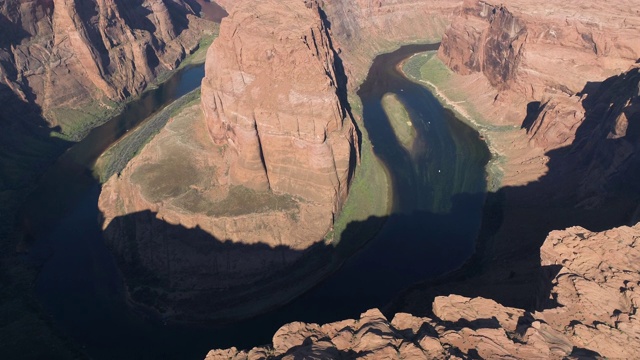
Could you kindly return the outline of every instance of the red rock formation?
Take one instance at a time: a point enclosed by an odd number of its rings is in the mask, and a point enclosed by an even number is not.
[[[270,189],[275,192],[295,195],[314,202],[331,204],[337,213],[346,197],[350,172],[357,142],[354,126],[339,95],[346,85],[337,64],[329,35],[315,2],[293,1],[285,5],[274,2],[242,2],[234,7],[229,18],[222,23],[220,35],[208,52],[205,77],[202,87],[202,104],[211,137],[218,144],[229,144],[236,156],[231,165],[228,183],[261,190]]]
[[[637,39],[638,17],[627,17],[627,4],[623,1],[610,2],[606,5],[595,3],[582,7],[572,3],[557,4],[551,0],[533,3],[520,0],[503,1],[499,3],[490,1],[466,0],[443,37],[439,56],[453,71],[464,75],[482,71],[490,84],[498,90],[492,105],[495,110],[491,116],[494,121],[520,125],[526,115],[527,103],[532,101],[551,102],[561,107],[553,106],[556,112],[569,115],[580,107],[579,101],[569,98],[582,91],[587,81],[599,81],[627,70],[640,56],[640,43]],[[538,137],[533,142],[547,150],[570,144],[581,117],[575,115],[561,121],[565,124],[558,126],[546,139]],[[547,9],[543,15],[540,9]]]
[[[134,301],[152,306],[169,318],[194,321],[251,316],[288,299],[319,281],[329,268],[323,239],[346,198],[350,177],[357,160],[357,134],[344,103],[346,88],[330,38],[315,2],[270,0],[236,5],[221,25],[220,34],[209,50],[202,87],[201,108],[191,107],[175,118],[118,174],[105,183],[99,201],[107,241],[119,259],[133,295],[151,291],[157,300],[134,296]],[[135,280],[141,268],[161,280],[151,286],[140,286]]]
[[[621,183],[637,160],[629,161],[634,152],[636,137],[633,132],[627,133],[631,117],[637,116],[637,97],[632,89],[637,88],[637,67],[635,63],[640,56],[640,43],[638,39],[639,17],[627,17],[627,4],[623,1],[614,1],[606,5],[590,2],[588,6],[580,7],[572,3],[556,4],[552,2],[531,4],[525,1],[515,0],[498,3],[473,0],[466,0],[443,37],[438,57],[454,71],[469,78],[466,82],[468,100],[492,124],[518,125],[524,128],[531,148],[532,158],[539,157],[539,153],[565,148],[564,155],[554,151],[556,161],[561,156],[570,156],[555,183],[567,185],[567,189],[557,191],[558,195],[565,196],[571,191],[583,205],[593,206],[603,201],[605,184],[612,188]],[[523,146],[510,144],[501,150],[509,158],[512,148]],[[538,173],[547,169],[532,170],[529,165],[528,172]],[[484,79],[471,77],[480,72]],[[492,89],[482,86],[483,79]],[[542,168],[546,161],[536,161]],[[522,179],[523,175],[510,175]],[[543,15],[541,8],[547,9]]]
[[[633,227],[623,227],[600,233],[593,233],[578,227],[551,233],[542,248],[541,261],[544,266],[559,267],[559,272],[550,279],[552,286],[549,301],[544,311],[532,313],[520,309],[506,307],[485,298],[470,298],[454,295],[436,298],[432,305],[433,317],[418,317],[398,312],[390,323],[377,309],[367,311],[357,320],[347,320],[323,325],[299,323],[291,323],[280,328],[274,335],[272,348],[255,348],[249,351],[240,351],[234,348],[225,350],[212,350],[205,359],[258,359],[267,354],[284,359],[304,358],[415,359],[475,358],[494,359],[498,358],[521,359],[541,358],[548,359],[578,358],[599,356],[619,359],[637,357],[640,346],[640,322],[635,315],[640,302],[640,291],[637,285],[640,280],[640,251],[636,245],[640,235],[640,225]]]
[[[456,20],[447,31],[443,37],[442,44],[439,50],[440,57],[444,59],[448,67],[461,74],[468,74],[472,72],[483,72],[493,86],[500,87],[507,87],[510,81],[515,77],[515,73],[522,58],[523,44],[527,34],[526,28],[521,20],[515,17],[503,6],[493,6],[487,3],[470,0],[466,0],[458,16],[464,17],[465,21]]]
[[[46,118],[52,124],[74,125],[69,112],[57,112],[58,109],[70,109],[80,113],[93,112],[113,106],[113,102],[140,93],[160,72],[173,69],[185,55],[197,46],[203,28],[207,26],[204,21],[195,17],[189,5],[181,0],[141,0],[137,1],[111,0],[76,1],[72,0],[48,0],[28,1],[9,0],[0,3],[0,22],[3,28],[3,38],[0,42],[0,82],[8,87],[23,100],[41,107]]]

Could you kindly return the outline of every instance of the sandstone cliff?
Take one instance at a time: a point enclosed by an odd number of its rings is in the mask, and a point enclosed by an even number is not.
[[[584,117],[580,99],[588,81],[593,82],[602,80],[625,71],[640,57],[640,43],[637,39],[640,22],[637,16],[628,16],[627,2],[617,1],[606,4],[591,3],[583,7],[570,3],[559,5],[545,2],[532,4],[525,1],[514,0],[497,3],[489,1],[465,0],[443,37],[439,56],[448,67],[462,76],[480,72],[495,90],[490,95],[494,98],[484,106],[478,104],[479,110],[496,123],[520,125],[527,115],[542,117],[548,112],[541,108],[547,103],[554,109],[548,114],[555,120],[546,120],[545,131],[537,131],[531,135],[535,144],[547,150],[571,144],[575,136],[575,131]],[[536,101],[540,109],[532,105],[527,108],[527,104]],[[541,8],[547,8],[543,14]],[[582,113],[573,114],[574,110]]]
[[[212,351],[207,358],[465,358],[634,358],[638,356],[637,284],[640,272],[634,262],[638,255],[635,244],[640,235],[640,226],[622,227],[598,233],[576,227],[547,233],[579,222],[603,229],[638,219],[632,213],[638,198],[637,126],[638,122],[638,66],[634,64],[640,56],[638,12],[625,1],[598,3],[503,1],[464,1],[443,38],[439,58],[455,72],[435,86],[440,95],[450,100],[451,105],[479,122],[493,149],[503,156],[504,187],[488,195],[488,208],[477,251],[471,265],[442,279],[416,287],[396,301],[393,308],[429,316],[420,318],[400,313],[390,322],[374,309],[362,315],[360,319],[322,325],[296,323],[285,325],[274,335],[273,346],[245,351],[234,349]],[[339,29],[340,16],[332,17],[332,2],[326,1],[326,9],[338,42],[346,41]],[[344,54],[347,67],[354,63]]]
[[[270,189],[275,192],[286,193],[319,203],[329,203],[337,213],[346,197],[349,177],[354,165],[356,138],[354,126],[345,107],[345,81],[337,64],[329,35],[315,2],[298,2],[288,6],[274,6],[268,3],[258,5],[248,2],[236,5],[228,21],[223,22],[219,39],[211,46],[207,57],[206,74],[202,87],[202,104],[211,137],[218,144],[228,144],[234,153],[229,175],[229,183],[259,190]],[[301,17],[308,22],[288,23],[293,14]]]
[[[516,0],[501,2],[466,0],[444,35],[438,55],[445,64],[459,75],[450,83],[465,94],[465,100],[491,126],[520,126],[523,130],[511,144],[501,144],[500,135],[494,136],[497,151],[508,157],[504,185],[521,185],[547,172],[548,177],[558,177],[554,183],[568,185],[567,189],[556,189],[557,196],[573,195],[571,201],[592,207],[602,203],[608,195],[605,186],[612,188],[624,182],[638,162],[633,155],[637,141],[633,129],[634,117],[638,117],[637,92],[637,61],[640,57],[640,44],[638,40],[639,16],[628,16],[627,2],[615,1],[606,5],[593,3],[580,7],[576,4],[530,3]],[[565,162],[566,166],[555,174],[550,174],[548,161],[552,158],[554,163]]]
[[[387,0],[383,1],[357,0],[323,0],[319,2],[327,19],[336,49],[345,65],[345,71],[349,78],[349,87],[354,88],[363,82],[373,59],[376,55],[394,50],[401,44],[438,42],[447,27],[454,12],[459,6],[461,0]],[[228,10],[248,0],[220,0],[219,4]]]
[[[119,260],[135,302],[151,306],[171,319],[201,321],[211,318],[249,316],[285,300],[318,281],[330,265],[330,247],[323,240],[347,196],[350,178],[357,161],[357,135],[344,101],[346,85],[339,75],[339,64],[321,14],[315,1],[272,1],[238,3],[221,25],[220,34],[208,52],[200,106],[192,105],[176,116],[123,170],[104,185],[98,205],[103,213],[106,238]],[[155,281],[137,281],[151,274]]]
[[[541,262],[550,277],[540,280],[550,284],[549,297],[541,300],[544,305],[540,311],[532,312],[506,307],[485,298],[470,298],[454,295],[436,298],[432,305],[432,317],[418,317],[398,312],[390,322],[376,309],[365,312],[358,320],[347,320],[323,325],[299,323],[291,323],[280,328],[274,336],[272,348],[255,348],[249,351],[240,351],[236,349],[212,350],[206,359],[295,359],[299,358],[344,359],[427,359],[463,358],[504,359],[528,359],[537,358],[552,359],[575,358],[636,358],[640,347],[640,324],[636,312],[640,302],[640,291],[637,286],[640,280],[639,251],[636,243],[640,237],[640,225],[596,233],[577,227],[551,233],[542,247]]]
[[[15,97],[40,109],[51,126],[61,125],[65,131],[76,127],[105,110],[113,108],[117,102],[138,94],[161,72],[174,69],[183,58],[197,46],[203,30],[212,25],[196,17],[188,2],[180,0],[93,0],[89,1],[57,0],[20,1],[8,0],[0,3],[0,24],[4,30],[0,43],[0,83],[3,90],[11,90],[2,98]],[[18,114],[8,114],[8,118]]]

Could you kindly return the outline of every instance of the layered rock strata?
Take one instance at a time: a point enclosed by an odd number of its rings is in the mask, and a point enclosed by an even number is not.
[[[585,98],[597,88],[599,82],[627,71],[640,57],[640,43],[638,39],[639,16],[628,16],[627,2],[617,1],[606,4],[589,3],[587,7],[572,3],[562,4],[533,4],[517,0],[496,3],[473,0],[465,0],[444,36],[438,55],[443,62],[456,73],[467,76],[466,83],[478,83],[473,87],[468,87],[469,101],[494,124],[521,125],[526,128],[533,145],[546,151],[571,145],[576,137],[576,131],[585,120],[593,106],[584,102]],[[615,105],[614,109],[619,116],[625,105]],[[614,98],[596,100],[613,103]],[[482,84],[483,80],[490,86],[490,91]],[[472,74],[483,74],[478,80]],[[587,102],[594,102],[592,93]],[[634,95],[629,92],[626,101]],[[540,5],[546,9],[543,14]]]
[[[460,4],[460,0],[392,0],[380,1],[358,0],[323,0],[323,8],[331,25],[331,31],[340,49],[341,56],[344,61],[347,74],[350,80],[349,86],[355,88],[364,81],[373,58],[377,55],[395,50],[399,44],[418,43],[436,43],[440,40],[454,13]]]
[[[103,213],[105,233],[120,262],[135,302],[152,306],[167,318],[194,321],[225,317],[249,316],[292,296],[319,280],[328,261],[329,247],[323,239],[346,198],[351,176],[357,161],[357,134],[342,97],[346,90],[330,38],[316,2],[310,1],[273,1],[238,3],[221,25],[220,34],[208,52],[200,108],[192,106],[176,117],[123,170],[104,185],[99,205]],[[156,281],[137,282],[143,274],[151,275]]]
[[[490,298],[505,305],[533,310],[538,308],[540,292],[538,281],[540,269],[538,254],[546,236],[553,230],[579,225],[598,231],[637,222],[637,206],[640,193],[638,182],[640,165],[636,127],[640,119],[637,105],[638,69],[635,63],[639,53],[637,17],[626,19],[628,9],[624,1],[609,2],[606,7],[595,3],[582,4],[545,2],[533,5],[518,0],[501,3],[466,1],[444,37],[438,57],[455,71],[445,70],[437,61],[429,65],[441,73],[429,79],[436,90],[449,104],[479,124],[481,131],[498,157],[490,169],[502,176],[488,195],[482,227],[474,255],[464,267],[442,278],[425,282],[408,290],[395,301],[392,309],[417,314],[430,313],[429,300],[445,293]],[[589,41],[590,37],[597,40],[597,52]]]
[[[534,3],[514,0],[501,2],[465,1],[443,38],[439,58],[456,72],[436,87],[442,97],[464,94],[463,101],[449,102],[464,114],[475,114],[493,148],[505,157],[503,187],[497,194],[489,194],[489,209],[478,250],[469,271],[461,270],[446,278],[410,290],[394,303],[393,309],[410,310],[428,317],[417,317],[400,313],[390,322],[375,309],[363,314],[360,319],[322,325],[296,323],[285,325],[275,334],[272,347],[241,351],[234,349],[210,351],[208,358],[430,358],[636,358],[638,354],[637,286],[640,272],[635,263],[640,227],[622,227],[599,233],[577,227],[552,232],[543,243],[545,235],[558,224],[590,222],[597,225],[628,222],[637,192],[637,118],[638,70],[635,64],[640,55],[638,37],[639,19],[624,0],[604,4],[562,3],[547,1]],[[528,310],[502,305],[487,297],[524,305]]]
[[[211,137],[216,144],[228,144],[234,154],[229,175],[229,184],[295,195],[314,202],[330,204],[337,213],[346,197],[350,172],[354,164],[355,129],[347,113],[345,99],[339,96],[346,86],[341,67],[337,64],[329,35],[315,2],[297,1],[288,6],[275,6],[268,4],[241,3],[233,8],[230,20],[223,23],[220,37],[211,47],[207,56],[206,75],[202,87],[202,104]],[[295,15],[302,17],[306,22],[287,23]]]
[[[212,25],[196,17],[188,2],[180,0],[141,0],[137,1],[109,0],[76,1],[70,0],[48,0],[28,1],[8,0],[0,4],[0,23],[3,29],[3,35],[0,41],[0,83],[6,92],[3,98],[16,98],[40,109],[51,126],[74,127],[88,115],[94,115],[114,106],[116,102],[140,93],[160,72],[174,69],[183,58],[197,46],[203,32]]]
[[[367,311],[356,320],[347,320],[323,325],[299,323],[291,323],[280,328],[274,336],[272,347],[241,351],[236,349],[212,350],[205,359],[262,359],[267,358],[286,359],[309,358],[354,359],[418,359],[473,358],[494,359],[498,358],[519,359],[543,358],[548,359],[583,358],[637,358],[640,342],[640,324],[636,312],[640,302],[640,291],[637,286],[640,280],[639,251],[636,244],[640,237],[640,226],[622,227],[600,233],[594,233],[579,227],[552,232],[546,240],[541,250],[541,262],[549,276],[541,280],[549,284],[548,298],[540,299],[544,304],[542,311],[532,312],[503,306],[491,300],[482,298],[468,298],[456,295],[437,297],[432,304],[432,317],[418,317],[400,312],[390,321],[376,309]]]

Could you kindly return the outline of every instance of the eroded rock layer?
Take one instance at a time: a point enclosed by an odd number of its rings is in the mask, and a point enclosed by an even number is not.
[[[0,41],[0,83],[3,90],[11,90],[2,97],[12,96],[42,109],[44,115],[51,125],[77,126],[79,121],[88,121],[82,115],[98,113],[114,106],[115,102],[137,94],[161,72],[174,69],[182,58],[197,46],[202,30],[208,26],[205,21],[196,17],[188,3],[181,0],[94,0],[86,1],[64,0],[44,0],[30,1],[8,0],[0,3],[0,21],[3,31]]]
[[[237,4],[221,25],[220,34],[208,52],[200,106],[192,105],[176,116],[120,173],[105,184],[99,202],[107,241],[116,254],[124,273],[134,302],[152,307],[166,318],[191,321],[250,316],[292,297],[321,279],[330,262],[331,247],[323,240],[346,198],[350,179],[357,161],[357,137],[354,125],[344,103],[346,86],[328,33],[316,1],[272,1]]]
[[[636,358],[640,347],[640,324],[636,312],[640,303],[640,261],[640,251],[636,244],[640,239],[640,226],[622,227],[599,233],[594,233],[579,227],[552,232],[546,240],[541,250],[541,262],[549,277],[540,280],[549,285],[548,298],[541,299],[543,305],[540,311],[532,312],[503,306],[492,300],[454,295],[436,298],[432,305],[432,317],[417,317],[403,313],[396,314],[390,322],[377,309],[369,310],[356,320],[347,320],[323,325],[299,323],[291,323],[280,328],[274,336],[272,348],[255,348],[249,351],[233,349],[211,351],[206,359],[261,359],[265,358],[288,359],[308,358],[333,359],[428,359],[463,358],[502,359],[622,358]]]

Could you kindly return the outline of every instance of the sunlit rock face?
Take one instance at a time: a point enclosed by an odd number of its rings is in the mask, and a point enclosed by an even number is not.
[[[473,72],[483,72],[493,86],[506,87],[510,81],[514,79],[517,69],[522,57],[523,44],[527,34],[527,30],[522,21],[516,17],[504,6],[495,6],[484,2],[466,1],[459,15],[469,21],[455,21],[444,35],[439,55],[446,60],[448,67],[461,74],[469,74]]]
[[[269,2],[258,3],[242,2],[234,7],[228,20],[223,21],[220,37],[209,50],[202,90],[202,105],[212,140],[218,144],[228,144],[237,157],[232,161],[229,176],[230,184],[294,195],[319,203],[329,203],[337,213],[346,197],[349,177],[355,155],[356,136],[354,126],[345,109],[346,98],[339,98],[340,91],[344,93],[346,82],[341,65],[337,64],[328,31],[321,18],[318,6],[315,2],[293,1],[287,6]]]
[[[115,106],[115,102],[140,93],[160,72],[173,69],[186,54],[196,48],[202,31],[211,26],[205,21],[196,17],[192,8],[181,0],[92,0],[84,1],[62,0],[43,0],[31,1],[7,0],[0,3],[0,25],[3,30],[0,46],[0,83],[10,89],[18,98],[42,109],[47,120],[53,125],[74,126],[74,118],[83,118],[82,114],[96,114]]]
[[[323,0],[323,8],[331,25],[331,31],[336,44],[340,49],[340,55],[345,64],[346,71],[349,77],[349,87],[355,87],[363,82],[373,59],[376,55],[394,50],[401,44],[414,43],[434,43],[439,42],[455,11],[460,5],[460,0],[388,0],[380,1],[358,0]]]

